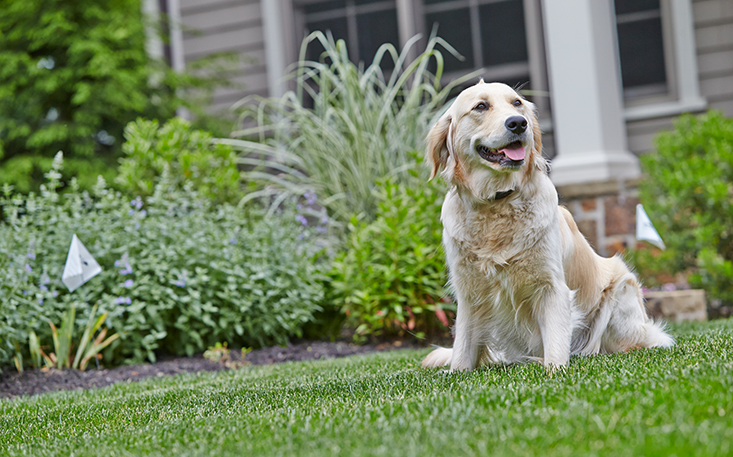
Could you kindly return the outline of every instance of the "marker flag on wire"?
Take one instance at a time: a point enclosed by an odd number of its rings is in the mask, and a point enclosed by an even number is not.
[[[66,285],[70,292],[72,292],[97,274],[101,272],[101,267],[85,247],[74,233],[65,266],[62,275],[62,282]]]
[[[637,204],[636,209],[636,236],[637,240],[642,240],[647,241],[663,250],[666,249],[664,242],[656,230],[641,204]]]

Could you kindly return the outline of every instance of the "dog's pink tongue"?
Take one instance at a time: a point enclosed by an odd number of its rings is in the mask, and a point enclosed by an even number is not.
[[[525,146],[520,146],[518,147],[510,148],[506,148],[499,150],[500,153],[504,153],[508,158],[514,161],[518,161],[524,159],[526,155]]]

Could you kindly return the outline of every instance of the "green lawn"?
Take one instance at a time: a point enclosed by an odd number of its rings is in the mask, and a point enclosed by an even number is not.
[[[155,455],[178,457],[193,455],[235,456],[276,455],[387,455],[391,456],[474,455],[635,455],[720,456],[733,454],[733,320],[671,327],[679,342],[672,350],[635,351],[627,354],[572,359],[568,370],[549,376],[537,364],[488,368],[469,373],[450,374],[419,369],[419,361],[428,351],[403,351],[327,361],[247,368],[240,371],[162,378],[83,392],[62,392],[15,400],[0,400],[0,452],[4,455],[88,455],[92,456]]]

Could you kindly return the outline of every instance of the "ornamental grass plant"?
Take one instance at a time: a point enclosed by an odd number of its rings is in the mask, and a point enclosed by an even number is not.
[[[431,36],[424,51],[414,60],[409,61],[410,50],[417,44],[418,36],[409,41],[401,53],[391,44],[382,44],[369,66],[350,62],[345,42],[315,31],[302,43],[299,61],[291,76],[296,88],[280,98],[246,99],[240,102],[242,123],[251,127],[232,133],[239,139],[220,140],[242,151],[241,163],[250,168],[245,177],[259,187],[244,199],[270,198],[274,207],[290,196],[314,192],[335,222],[345,226],[353,216],[370,221],[377,215],[379,196],[376,188],[387,178],[399,183],[414,182],[416,178],[407,171],[418,169],[414,153],[422,150],[423,141],[432,122],[441,111],[455,88],[476,76],[472,73],[442,86],[443,56],[435,47],[439,44],[451,52],[456,52],[442,39]],[[325,49],[318,61],[306,60],[307,49],[315,40]],[[382,65],[386,58],[394,60],[394,69],[386,74]],[[419,169],[419,180],[427,179],[427,173]],[[435,67],[434,73],[429,70],[432,61]]]

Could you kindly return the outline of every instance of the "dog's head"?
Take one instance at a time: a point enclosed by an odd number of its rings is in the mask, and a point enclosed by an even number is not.
[[[426,162],[432,166],[431,179],[442,169],[442,175],[451,184],[467,189],[477,198],[490,199],[498,192],[517,189],[535,170],[544,171],[546,164],[541,155],[541,136],[534,105],[508,86],[500,83],[486,83],[481,82],[461,92],[449,109],[432,128],[427,137]]]

